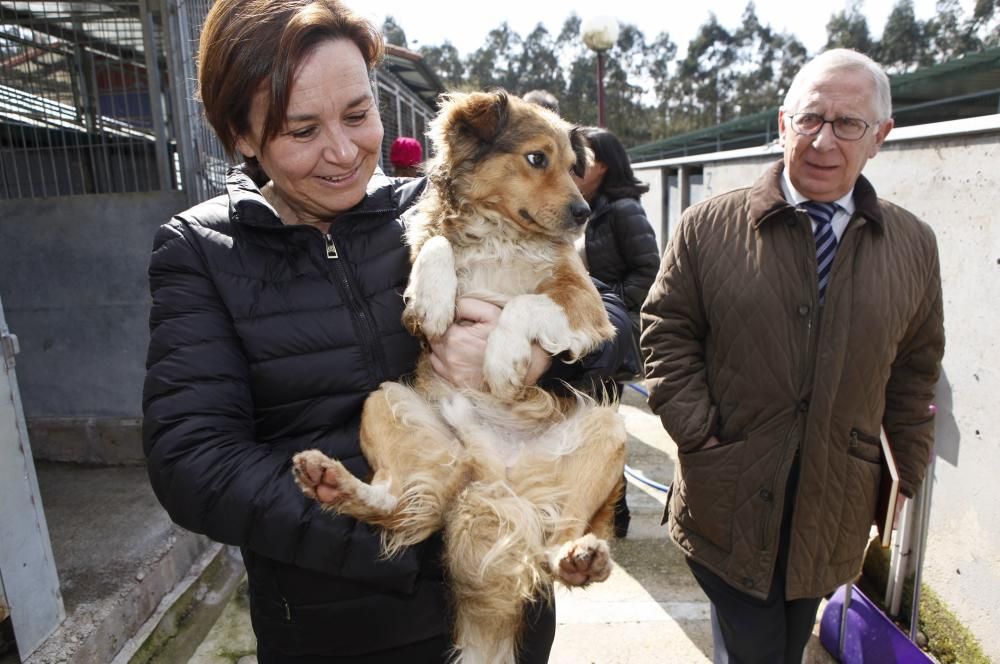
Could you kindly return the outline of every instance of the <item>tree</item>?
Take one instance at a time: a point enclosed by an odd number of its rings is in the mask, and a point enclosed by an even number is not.
[[[733,87],[728,93],[727,101],[734,116],[747,115],[772,107],[777,103],[780,70],[779,51],[778,46],[784,43],[782,36],[773,33],[769,27],[762,25],[756,15],[754,5],[751,1],[744,10],[742,26],[733,34],[732,46],[734,53],[734,75],[732,79]]]
[[[465,79],[465,68],[458,51],[450,42],[446,41],[440,46],[421,46],[419,52],[425,64],[433,71],[437,73],[446,89],[451,90],[458,90],[467,89],[467,83]]]
[[[668,33],[663,32],[658,34],[656,38],[647,47],[645,55],[645,70],[652,83],[652,92],[656,100],[650,130],[654,140],[667,136],[667,127],[668,103],[672,82],[672,74],[674,69],[671,65],[676,57],[677,51],[676,45],[671,39]]]
[[[517,51],[521,44],[521,38],[516,32],[512,31],[508,23],[504,23],[489,32],[483,46],[471,54],[466,61],[466,72],[469,78],[469,84],[475,89],[489,89],[497,87],[514,90],[519,87],[516,80],[516,69]]]
[[[826,27],[827,31],[827,41],[824,49],[841,48],[853,49],[871,56],[876,55],[877,45],[871,36],[866,19],[862,11],[862,0],[854,0],[846,10],[831,15]]]
[[[1000,46],[1000,0],[976,0],[971,20],[977,32],[981,35],[984,46],[989,48]]]
[[[877,58],[889,73],[900,73],[910,71],[921,65],[930,63],[924,40],[924,25],[916,19],[912,0],[898,0],[887,19],[880,42]]]
[[[936,4],[936,15],[925,24],[925,34],[928,45],[928,59],[937,62],[943,62],[965,54],[980,51],[983,47],[983,43],[976,33],[977,24],[974,19],[964,19],[962,9],[958,0],[938,0]]]
[[[644,35],[634,24],[621,24],[618,40],[605,58],[605,101],[607,125],[621,140],[625,146],[647,142],[652,138],[649,126],[654,111],[644,103],[645,86],[640,83],[645,76],[646,46]],[[594,79],[596,85],[596,73]]]
[[[573,122],[584,125],[597,125],[597,109],[596,60],[593,53],[583,43],[580,32],[582,20],[573,13],[564,23],[556,42],[560,64],[564,72],[564,87],[560,99],[560,109],[563,116]]]
[[[387,43],[405,48],[408,48],[407,39],[404,31],[392,16],[387,16],[383,22],[382,33]]]
[[[758,19],[753,2],[747,3],[739,26],[732,30],[720,25],[713,13],[699,29],[682,58],[667,32],[648,42],[639,26],[622,24],[618,40],[605,56],[605,95],[608,126],[628,146],[702,128],[778,106],[792,79],[808,59],[805,47],[793,35],[776,32]],[[539,87],[559,97],[562,115],[574,124],[597,124],[597,55],[585,46],[580,36],[581,18],[571,13],[555,37],[540,23],[523,39],[506,22],[489,32],[482,46],[464,59],[448,41],[440,46],[422,46],[420,52],[427,66],[437,72],[448,89],[474,90],[502,87],[517,95]],[[845,47],[868,53],[894,73],[979,50],[983,46],[1000,45],[1000,0],[976,0],[971,17],[963,16],[959,0],[938,0],[938,14],[926,23],[916,20],[912,0],[897,0],[880,40],[873,39],[862,11],[862,0],[851,0],[844,10],[829,16],[826,48]],[[390,16],[383,27],[388,41],[405,44],[405,34]]]
[[[735,59],[732,35],[720,25],[714,13],[710,13],[708,21],[700,27],[699,31],[689,44],[685,58],[679,61],[672,92],[671,111],[667,118],[671,133],[709,126],[729,119],[725,101],[731,86],[731,68]]]
[[[560,98],[565,85],[556,49],[556,45],[548,32],[542,24],[538,24],[534,30],[523,40],[521,54],[515,59],[515,70],[517,86],[509,91],[520,95],[532,89],[545,89]]]

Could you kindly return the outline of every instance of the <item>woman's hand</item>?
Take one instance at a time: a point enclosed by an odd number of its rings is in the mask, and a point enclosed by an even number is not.
[[[458,387],[482,390],[484,384],[483,365],[488,337],[497,324],[502,308],[485,301],[471,298],[458,298],[455,321],[441,337],[430,342],[431,350],[430,362],[433,368],[439,375]],[[552,361],[550,356],[537,344],[533,342],[531,362],[524,383],[532,386],[547,371]]]

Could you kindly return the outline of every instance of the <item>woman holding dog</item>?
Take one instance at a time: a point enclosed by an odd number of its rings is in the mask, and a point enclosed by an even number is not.
[[[584,131],[595,157],[582,178],[577,178],[578,187],[592,209],[585,232],[579,244],[580,255],[592,276],[613,288],[626,304],[633,326],[633,341],[638,346],[639,310],[659,270],[659,253],[656,236],[638,199],[650,188],[635,177],[625,149],[616,135],[605,129],[591,127]],[[617,537],[626,537],[630,521],[630,513],[624,492],[615,510],[615,532]],[[611,382],[618,398],[623,394],[624,382]]]
[[[401,325],[402,297],[410,267],[401,218],[420,192],[425,181],[387,179],[377,167],[383,132],[370,77],[384,50],[379,30],[334,0],[216,0],[206,20],[199,50],[199,88],[207,117],[227,151],[246,160],[230,172],[224,194],[177,215],[157,232],[149,270],[152,303],[144,405],[144,445],[152,487],[172,518],[183,527],[241,548],[249,580],[251,612],[260,662],[440,663],[448,660],[451,644],[448,589],[439,564],[441,541],[435,536],[389,560],[380,557],[380,533],[351,519],[325,513],[294,484],[289,461],[296,452],[314,447],[341,460],[355,474],[365,477],[369,468],[360,452],[358,428],[363,400],[381,383],[411,373],[420,348]],[[435,346],[435,370],[456,384],[479,385],[485,339],[499,312],[486,302],[460,301],[458,320]],[[538,353],[532,376],[607,375],[622,361],[626,344],[608,344],[578,365],[566,365]],[[527,610],[521,662],[545,662],[554,635],[554,610],[541,604]],[[605,295],[609,316],[619,330],[627,330],[628,317],[617,297]]]

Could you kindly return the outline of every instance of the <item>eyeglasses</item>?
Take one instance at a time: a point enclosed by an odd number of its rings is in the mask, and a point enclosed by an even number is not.
[[[869,127],[876,125],[880,123],[871,124],[859,118],[847,117],[839,117],[829,121],[817,113],[797,113],[789,115],[792,128],[800,135],[811,136],[818,134],[824,125],[828,123],[832,126],[833,132],[836,137],[843,140],[852,141],[860,140],[866,133]]]

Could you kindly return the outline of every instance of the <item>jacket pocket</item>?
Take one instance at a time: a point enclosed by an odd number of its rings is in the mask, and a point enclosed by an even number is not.
[[[679,526],[707,540],[720,549],[729,552],[732,546],[733,510],[736,487],[741,471],[741,460],[746,441],[741,440],[733,442],[726,442],[712,448],[679,453],[679,484],[671,494],[671,509]]]
[[[257,557],[257,565],[247,565],[251,616],[256,637],[271,650],[286,656],[347,657],[398,647],[448,633],[451,629],[447,587],[443,579],[421,578],[411,593],[381,592],[375,588],[317,572],[303,570]],[[305,584],[311,579],[311,587]]]
[[[831,562],[835,564],[860,560],[871,534],[879,485],[881,444],[880,439],[855,428],[851,430],[847,453],[838,535]]]
[[[857,428],[853,428],[850,433],[850,439],[848,443],[848,454],[856,458],[875,464],[880,464],[881,446],[881,442],[879,438],[863,432]]]

